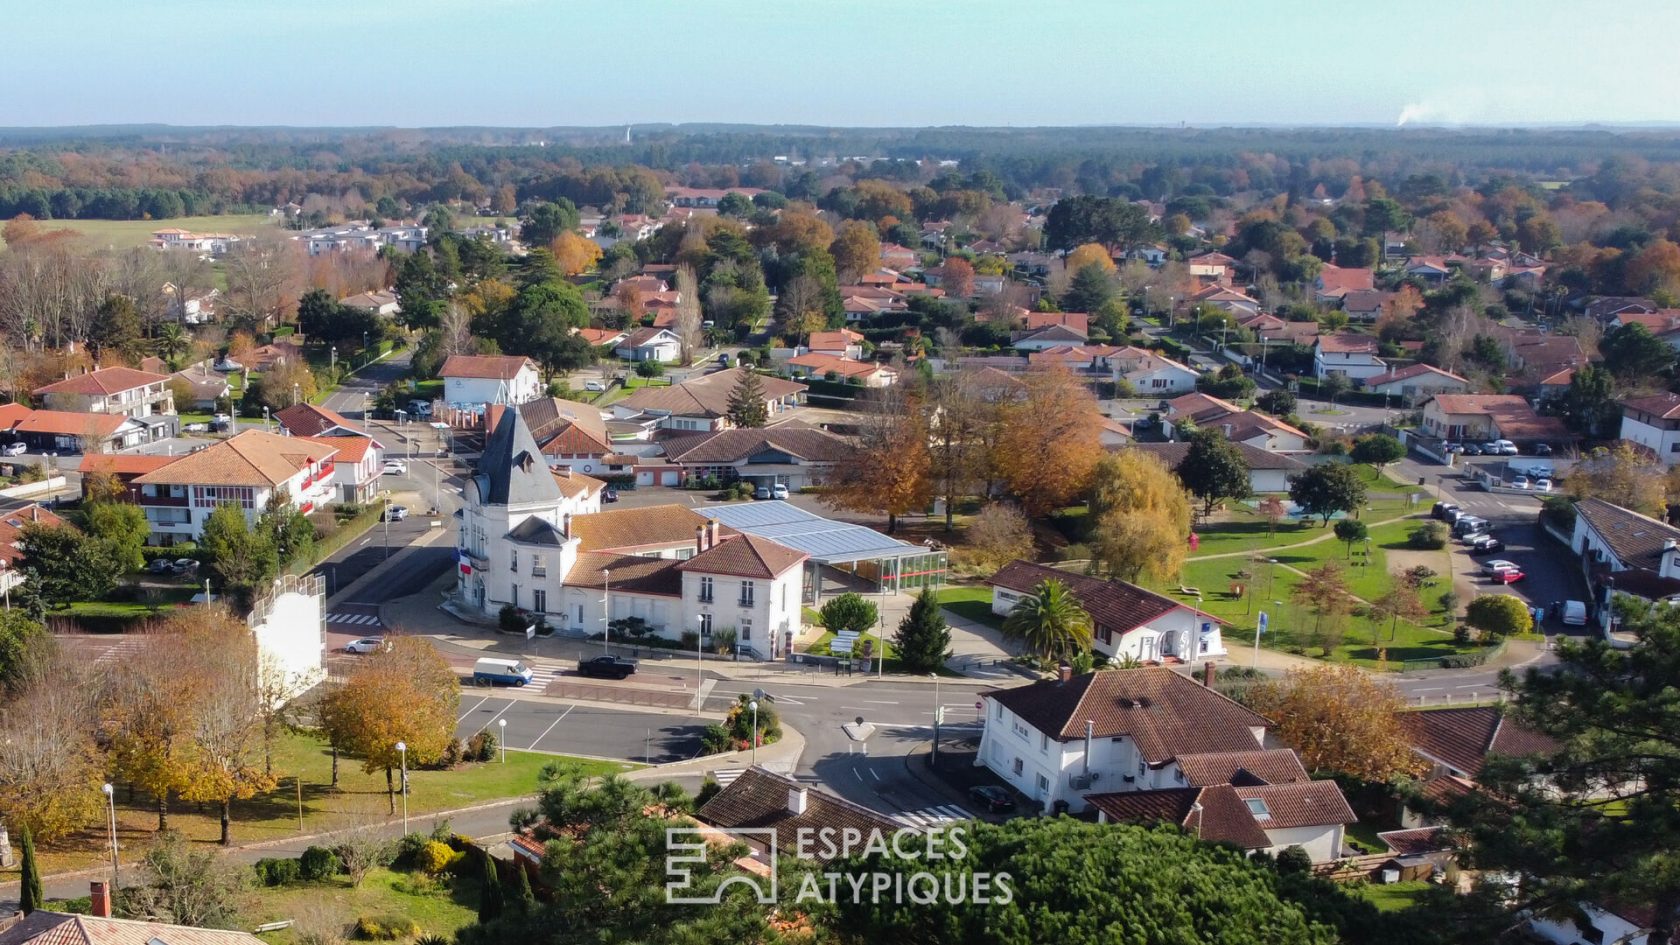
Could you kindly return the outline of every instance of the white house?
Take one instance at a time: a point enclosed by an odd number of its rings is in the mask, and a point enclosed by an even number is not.
[[[783,366],[790,376],[801,378],[824,378],[876,388],[890,386],[898,381],[899,375],[896,370],[886,365],[871,361],[861,361],[813,352],[794,357],[786,361]]]
[[[167,375],[123,367],[97,369],[36,388],[32,393],[46,409],[66,412],[118,414],[138,419],[158,414],[171,414],[176,411]]]
[[[986,582],[992,586],[992,612],[1004,617],[1043,580],[1056,579],[1069,587],[1091,618],[1093,626],[1093,651],[1114,659],[1130,658],[1145,662],[1170,661],[1190,662],[1223,657],[1226,652],[1217,618],[1176,601],[1128,583],[1095,578],[1017,559],[1003,567]]]
[[[1062,803],[1073,813],[1088,809],[1087,794],[1133,792],[1187,787],[1189,781],[1179,761],[1185,755],[1259,751],[1263,747],[1268,720],[1168,667],[1094,671],[1076,677],[1066,670],[1058,678],[981,694],[984,723],[976,764],[986,766],[1048,813]]]
[[[1609,909],[1586,903],[1581,903],[1581,916],[1588,926],[1584,929],[1578,921],[1561,916],[1552,917],[1536,914],[1529,916],[1528,929],[1543,940],[1560,945],[1579,945],[1583,943],[1613,943],[1617,945],[1648,945],[1656,914],[1649,908],[1618,907]]]
[[[663,387],[643,387],[610,406],[614,419],[629,420],[652,418],[661,428],[692,431],[718,430],[733,426],[727,418],[730,396],[750,368],[738,368],[691,376],[681,383]],[[767,415],[772,423],[783,413],[797,407],[808,387],[804,384],[772,376],[760,376],[759,380],[764,396]]]
[[[1600,628],[1609,629],[1613,616],[1612,599],[1619,593],[1651,601],[1680,599],[1680,529],[1597,498],[1584,498],[1575,503],[1576,518],[1570,546],[1580,556],[1583,570],[1590,584],[1590,606],[1594,607]]]
[[[335,460],[340,449],[329,440],[283,436],[258,430],[247,430],[201,449],[175,458],[131,480],[131,494],[147,516],[151,543],[166,545],[199,537],[206,519],[220,506],[230,504],[242,510],[247,523],[253,526],[274,493],[284,490],[291,505],[306,513],[338,499],[335,483]]]
[[[843,328],[833,331],[810,332],[806,346],[808,353],[827,355],[838,358],[861,360],[864,353],[863,344],[864,336],[848,329]]]
[[[1314,344],[1314,374],[1320,381],[1333,374],[1341,374],[1352,380],[1361,380],[1387,373],[1387,364],[1378,357],[1378,340],[1375,336],[1346,333],[1319,335]]]
[[[800,624],[805,555],[777,543],[722,527],[681,504],[597,512],[600,482],[578,474],[550,471],[520,413],[506,410],[489,438],[477,469],[464,488],[458,542],[457,604],[489,616],[508,604],[573,635],[646,633],[674,640],[697,630],[706,638],[719,629],[734,629],[740,650],[768,659],[783,656]],[[568,495],[566,484],[583,486]]]
[[[1289,749],[1263,750],[1182,755],[1177,760],[1179,787],[1139,791],[1109,790],[1085,798],[1099,813],[1099,823],[1174,823],[1205,842],[1228,843],[1251,852],[1274,854],[1290,846],[1301,846],[1314,863],[1327,863],[1342,857],[1345,826],[1357,819],[1334,781],[1312,781],[1294,751]]]
[[[681,339],[668,328],[647,327],[635,330],[626,338],[618,343],[614,353],[618,357],[633,361],[654,361],[670,363],[680,360],[682,348]]]
[[[1680,464],[1680,395],[1666,392],[1658,394],[1621,401],[1623,412],[1619,438],[1648,447],[1666,465]]]
[[[444,401],[451,405],[518,405],[537,398],[542,392],[541,378],[536,365],[530,358],[519,356],[481,356],[456,354],[447,358],[439,374],[444,380]]]
[[[1258,494],[1288,492],[1289,478],[1305,471],[1309,465],[1284,453],[1271,451],[1237,440],[1234,445],[1248,466],[1251,492]],[[1190,445],[1187,441],[1161,443],[1131,443],[1128,448],[1151,454],[1158,458],[1170,469],[1176,469],[1188,454]]]
[[[339,300],[340,305],[368,312],[377,316],[390,317],[400,313],[400,301],[392,290],[365,291]]]
[[[1088,337],[1087,333],[1069,325],[1061,324],[1051,324],[1043,327],[1018,333],[1012,343],[1014,350],[1026,352],[1040,351],[1063,346],[1080,346],[1086,344]]]
[[[665,457],[669,463],[682,469],[684,476],[715,476],[725,481],[742,481],[765,486],[780,484],[794,490],[817,484],[830,466],[854,458],[855,451],[849,442],[835,434],[797,421],[790,421],[765,428],[736,428],[671,437],[663,442]]]
[[[273,581],[268,593],[255,601],[247,619],[258,649],[264,691],[275,694],[282,703],[312,688],[325,677],[324,663],[326,647],[324,578],[319,574],[285,575]]]
[[[1469,379],[1421,362],[1396,370],[1391,364],[1385,373],[1365,377],[1362,388],[1368,392],[1393,396],[1400,404],[1420,403],[1427,397],[1439,394],[1467,394],[1471,387]]]
[[[1128,346],[1108,354],[1107,359],[1116,380],[1125,380],[1139,396],[1172,395],[1193,391],[1199,375],[1195,370],[1183,364],[1142,348]]]

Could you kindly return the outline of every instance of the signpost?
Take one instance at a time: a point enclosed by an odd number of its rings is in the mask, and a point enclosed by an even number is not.
[[[1260,637],[1267,631],[1269,624],[1269,617],[1267,611],[1260,611],[1258,618],[1255,637],[1254,664],[1258,669],[1260,643]]]

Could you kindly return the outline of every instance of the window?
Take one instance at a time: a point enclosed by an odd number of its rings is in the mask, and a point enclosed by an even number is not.
[[[546,590],[536,588],[533,592],[533,609],[539,613],[546,612]]]
[[[545,559],[542,555],[532,554],[531,573],[533,577],[545,577],[547,573]]]
[[[510,571],[514,573],[518,573],[518,551],[516,548],[510,550]]]
[[[1594,945],[1601,945],[1604,941],[1604,931],[1596,926],[1589,924],[1586,928],[1580,929],[1580,933],[1583,940]]]
[[[742,641],[750,641],[752,638],[752,628],[750,619],[742,619],[740,622],[740,637]]]
[[[1025,724],[1015,719],[1012,723],[1012,730],[1014,734],[1024,740],[1030,738],[1030,729]]]
[[[146,484],[142,486],[141,491],[142,495],[148,497],[155,497],[157,494],[157,486],[150,484]]]
[[[519,605],[519,586],[516,584],[511,585],[510,600],[511,603],[516,609]]]
[[[1037,788],[1040,793],[1047,793],[1049,789],[1049,782],[1045,775],[1041,774],[1037,774]]]
[[[1047,752],[1048,746],[1048,739],[1047,734],[1040,732],[1040,749],[1041,753]]]
[[[1170,385],[1167,379],[1159,378],[1155,378],[1151,380],[1151,387],[1156,389],[1165,388]]]
[[[1024,761],[1018,757],[1014,759],[1012,768],[1015,775],[1022,775],[1024,768]]]
[[[781,588],[781,608],[786,611],[788,604],[788,584],[784,583]]]
[[[712,634],[713,628],[713,619],[712,615],[708,613],[700,614],[700,630],[702,637],[708,637]]]
[[[1252,815],[1259,819],[1270,819],[1270,814],[1269,809],[1265,800],[1261,798],[1246,798],[1245,803]]]
[[[740,606],[747,607],[753,606],[755,601],[755,582],[751,581],[743,581],[741,585],[739,603]]]
[[[1000,720],[1003,718],[1004,708],[1002,703],[994,700],[995,712],[995,716]]]
[[[713,600],[713,579],[709,576],[700,577],[699,602],[704,603],[711,603]]]

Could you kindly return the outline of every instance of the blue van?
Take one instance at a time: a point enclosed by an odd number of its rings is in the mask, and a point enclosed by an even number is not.
[[[480,658],[475,663],[473,673],[473,684],[481,686],[505,685],[522,686],[529,684],[533,678],[533,671],[518,660],[495,658]]]

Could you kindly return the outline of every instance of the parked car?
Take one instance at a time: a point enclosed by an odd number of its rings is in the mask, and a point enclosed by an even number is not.
[[[389,522],[399,522],[405,519],[408,513],[408,509],[404,506],[400,505],[388,505],[382,514],[382,520]]]
[[[1476,555],[1494,553],[1504,550],[1505,546],[1501,540],[1490,535],[1483,535],[1477,537],[1468,544],[1469,554]]]
[[[383,467],[383,475],[406,475],[409,469],[404,462],[392,460],[385,463]]]
[[[210,424],[203,422],[191,422],[183,425],[182,430],[189,433],[196,433],[209,432]]]
[[[344,652],[354,654],[368,654],[377,652],[388,646],[385,640],[379,637],[370,637],[352,641],[344,646]]]
[[[1535,491],[1549,492],[1553,489],[1553,481],[1548,478],[1541,478],[1534,481],[1534,487]]]
[[[619,499],[619,495],[615,489],[604,489],[601,495],[601,502],[605,504],[616,503]]]
[[[1514,488],[1526,490],[1530,488],[1530,481],[1526,475],[1519,475],[1512,478],[1510,485]]]
[[[1431,517],[1437,519],[1445,520],[1450,513],[1458,511],[1460,507],[1454,503],[1439,501],[1434,504],[1431,511]]]
[[[583,386],[584,390],[590,392],[603,392],[607,389],[601,381],[592,380],[587,380]]]
[[[773,495],[771,487],[767,485],[759,485],[755,491],[755,498],[761,500],[766,500],[771,499]]]
[[[1577,626],[1584,626],[1587,621],[1587,611],[1586,604],[1579,600],[1565,600],[1562,605],[1561,618],[1564,625]]]
[[[730,353],[724,352],[718,356],[718,363],[723,367],[727,368],[731,366],[732,361]]]
[[[1463,455],[1476,456],[1484,455],[1484,449],[1482,445],[1474,443],[1467,443],[1463,445],[1462,451]]]
[[[579,674],[589,677],[623,679],[635,673],[638,665],[636,660],[610,656],[600,656],[578,662]]]
[[[182,575],[191,575],[196,574],[200,566],[200,561],[190,558],[179,558],[174,561],[172,565],[172,569],[175,574]]]
[[[1512,561],[1501,559],[1496,559],[1485,562],[1482,567],[1483,574],[1490,576],[1505,570],[1518,570],[1518,566]]]
[[[410,414],[416,417],[425,418],[429,418],[432,414],[432,402],[420,399],[415,399],[408,402],[406,410]]]
[[[500,684],[522,686],[529,684],[534,676],[534,672],[519,660],[487,657],[479,659],[475,662],[472,679],[475,684],[488,686]]]
[[[215,372],[228,373],[239,372],[245,368],[240,362],[230,358],[224,357],[218,359],[213,363],[212,368]]]
[[[1539,456],[1551,456],[1553,451],[1551,445],[1544,443],[1535,443],[1532,449],[1534,455]]]
[[[789,498],[789,492],[788,488],[785,484],[777,483],[771,487],[772,499],[783,500]]]
[[[0,455],[9,456],[19,456],[24,455],[27,451],[27,445],[20,441],[7,444],[3,447],[0,447]]]
[[[983,810],[989,813],[1002,813],[1013,811],[1016,805],[1008,790],[998,785],[978,785],[970,788],[969,795]]]
[[[169,574],[173,573],[175,567],[174,562],[166,558],[155,558],[146,566],[146,571],[151,574],[158,575]]]
[[[1525,575],[1520,569],[1513,569],[1498,571],[1489,578],[1494,583],[1509,585],[1515,583],[1524,579]]]
[[[1465,445],[1461,443],[1446,443],[1442,446],[1445,453],[1452,454],[1463,454],[1466,450]]]
[[[1492,448],[1490,455],[1514,456],[1519,454],[1519,450],[1515,443],[1509,440],[1500,439],[1492,442],[1491,446]]]
[[[1462,540],[1487,531],[1491,528],[1491,524],[1488,520],[1473,516],[1462,516],[1453,525],[1453,536]]]

